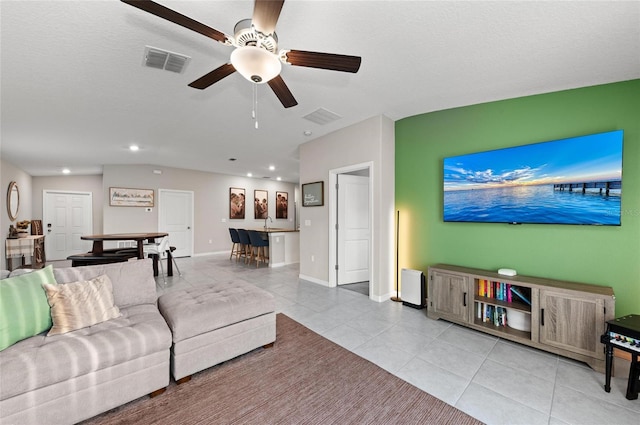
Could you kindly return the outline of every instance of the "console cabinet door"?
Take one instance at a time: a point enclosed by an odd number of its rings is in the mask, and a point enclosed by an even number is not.
[[[579,294],[574,293],[570,294],[541,289],[540,294],[540,342],[555,347],[596,358],[604,358],[602,345],[599,341],[599,336],[605,332],[605,304],[603,298],[593,297],[583,297]]]
[[[433,313],[437,316],[454,321],[468,323],[470,319],[470,305],[474,302],[470,297],[468,276],[463,275],[444,273],[433,270],[429,284],[429,291],[430,307]]]

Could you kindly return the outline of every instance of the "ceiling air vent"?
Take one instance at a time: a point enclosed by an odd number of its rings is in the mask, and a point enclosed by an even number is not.
[[[334,113],[323,108],[320,108],[315,111],[311,113],[304,116],[303,118],[320,125],[324,125],[332,122],[342,118],[340,115]]]
[[[182,73],[190,60],[190,57],[156,48],[150,46],[146,46],[145,49],[143,61],[144,66],[165,70],[177,73]]]

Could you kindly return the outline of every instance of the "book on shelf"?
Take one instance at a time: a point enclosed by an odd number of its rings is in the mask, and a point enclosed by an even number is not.
[[[486,293],[486,284],[484,279],[479,279],[478,284],[478,295],[481,297],[485,297]]]
[[[476,319],[484,323],[495,325],[493,326],[503,327],[507,326],[507,308],[503,307],[496,306],[485,303],[478,302],[476,308]]]
[[[478,279],[478,283],[477,290],[478,296],[488,298],[499,300],[499,301],[512,302],[512,295],[510,289],[512,285],[507,283],[501,282],[493,281],[482,279]]]
[[[511,292],[517,296],[517,297],[530,306],[531,306],[531,302],[527,297],[522,290],[522,288],[517,288],[519,287],[512,286],[510,289]]]

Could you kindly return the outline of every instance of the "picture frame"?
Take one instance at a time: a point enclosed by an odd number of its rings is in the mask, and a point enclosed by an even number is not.
[[[254,190],[254,219],[265,219],[269,216],[268,201],[268,191],[264,190]]]
[[[288,219],[288,192],[276,191],[276,219]]]
[[[229,219],[245,219],[246,195],[245,197],[246,192],[244,188],[236,188],[230,187],[229,192]]]
[[[302,184],[302,207],[324,206],[324,181],[319,181],[310,183]]]
[[[118,187],[109,187],[109,206],[136,207],[154,207],[154,190],[152,189],[126,188]]]

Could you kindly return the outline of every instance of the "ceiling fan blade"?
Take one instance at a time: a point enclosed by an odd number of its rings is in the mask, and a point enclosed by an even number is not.
[[[255,0],[252,19],[252,23],[258,31],[266,35],[274,34],[276,24],[283,6],[284,0]]]
[[[268,84],[274,92],[285,108],[289,108],[297,105],[298,103],[285,83],[280,75],[279,75],[268,81]]]
[[[150,0],[120,0],[123,2],[130,5],[159,17],[199,33],[222,43],[227,42],[227,36],[223,33],[168,8]]]
[[[325,53],[294,50],[285,51],[286,55],[286,61],[292,65],[331,70],[355,73],[359,70],[361,62],[361,57],[336,54]]]
[[[234,66],[230,62],[219,67],[212,71],[189,84],[190,87],[202,90],[205,89],[236,71]]]

